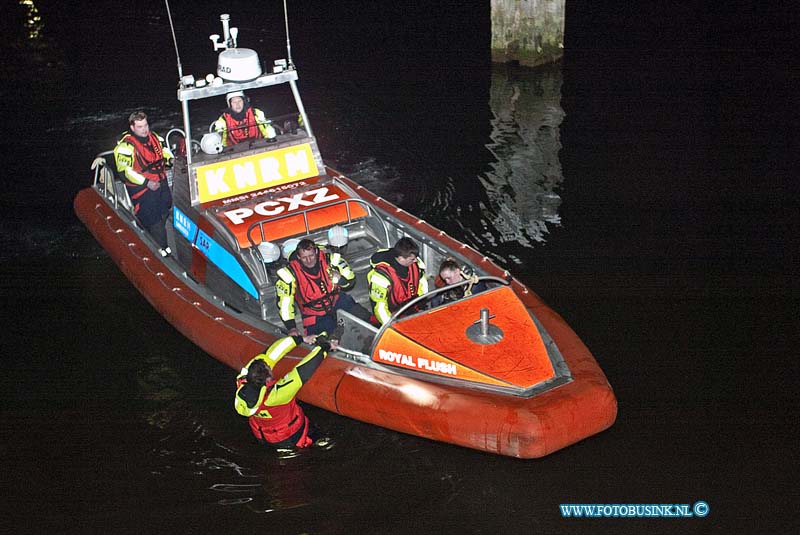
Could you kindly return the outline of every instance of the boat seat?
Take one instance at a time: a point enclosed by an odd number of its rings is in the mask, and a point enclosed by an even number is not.
[[[337,310],[337,323],[342,332],[339,342],[342,350],[346,350],[345,352],[369,358],[370,351],[374,338],[378,331],[378,328],[363,320],[344,310]]]

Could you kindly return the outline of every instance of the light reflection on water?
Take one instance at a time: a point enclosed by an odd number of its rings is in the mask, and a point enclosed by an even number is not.
[[[534,242],[544,242],[550,226],[561,224],[558,209],[562,200],[555,191],[564,179],[558,155],[561,145],[558,131],[565,114],[561,107],[561,71],[556,69],[538,70],[498,66],[492,73],[490,103],[493,114],[491,140],[486,147],[496,160],[489,163],[490,169],[478,177],[487,194],[488,204],[481,206],[481,221],[484,230],[478,237],[480,246],[494,246],[507,243],[515,243],[525,247],[533,247]]]
[[[42,32],[44,28],[44,24],[37,8],[33,1],[34,0],[19,0],[19,5],[21,5],[25,11],[25,20],[24,24],[27,32],[27,36],[30,41],[38,41],[42,36]]]
[[[559,67],[533,70],[525,68],[500,66],[493,68],[489,102],[491,110],[491,132],[484,146],[491,158],[482,164],[484,170],[476,176],[451,176],[436,194],[432,205],[446,223],[459,229],[456,236],[505,265],[522,262],[513,249],[521,246],[529,249],[546,241],[550,229],[561,224],[559,210],[561,199],[557,191],[564,179],[558,153],[561,149],[560,126],[565,115],[561,105],[562,74]]]
[[[490,164],[491,170],[479,177],[488,194],[492,216],[488,224],[501,233],[501,242],[516,241],[525,246],[532,246],[531,241],[544,242],[548,224],[560,224],[558,209],[561,201],[555,190],[564,179],[558,155],[561,146],[558,129],[565,115],[560,105],[561,71],[553,69],[534,71],[524,69],[496,68],[492,75],[490,102],[493,114],[491,140],[486,146],[497,160]]]

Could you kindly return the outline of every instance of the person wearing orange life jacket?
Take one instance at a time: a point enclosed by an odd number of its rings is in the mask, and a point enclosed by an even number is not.
[[[117,169],[124,177],[126,186],[132,202],[135,216],[153,237],[162,249],[162,254],[166,255],[169,251],[165,224],[172,205],[172,199],[166,176],[166,169],[171,166],[174,158],[170,149],[165,143],[163,138],[150,130],[147,115],[142,111],[136,111],[129,116],[129,131],[124,134],[114,149],[114,156]]]
[[[229,108],[213,123],[213,129],[221,135],[223,146],[230,146],[244,141],[263,138],[272,141],[276,141],[276,131],[261,109],[250,107],[249,100],[242,91],[234,91],[226,95],[226,100]]]
[[[276,448],[304,448],[324,439],[318,439],[316,429],[309,421],[295,398],[300,389],[312,376],[335,344],[323,333],[316,336],[288,336],[277,340],[262,354],[257,355],[243,368],[237,379],[237,387],[234,404],[235,409],[240,415],[248,417],[250,429],[259,442],[269,444]],[[273,377],[271,371],[277,362],[298,345],[303,342],[317,346],[289,372],[279,379]]]
[[[373,304],[373,314],[378,323],[382,325],[388,321],[393,313],[407,302],[416,297],[428,292],[428,282],[425,276],[425,264],[419,257],[419,249],[415,242],[407,237],[403,237],[390,249],[381,250],[372,255],[370,261],[373,269],[367,274],[367,279],[370,286],[370,298]]]
[[[345,292],[353,288],[355,284],[355,275],[342,255],[338,252],[327,253],[310,239],[302,239],[289,257],[288,265],[278,270],[276,284],[277,308],[290,337],[300,333],[295,320],[295,302],[299,307],[306,334],[315,334],[325,331],[333,334],[336,328],[336,310],[343,309],[366,321],[370,314]]]

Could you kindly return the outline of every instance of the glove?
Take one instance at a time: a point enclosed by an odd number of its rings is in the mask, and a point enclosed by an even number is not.
[[[326,333],[321,333],[323,334],[318,335],[314,343],[321,348],[325,353],[329,352],[331,348],[331,344],[329,339]]]
[[[293,135],[297,134],[298,126],[296,122],[286,120],[283,125],[283,129],[284,133],[288,132],[292,134]]]

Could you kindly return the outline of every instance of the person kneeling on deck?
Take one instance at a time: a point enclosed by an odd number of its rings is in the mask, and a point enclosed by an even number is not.
[[[242,370],[237,379],[237,387],[234,406],[238,414],[248,417],[251,431],[259,442],[269,444],[277,449],[292,448],[305,448],[323,439],[316,437],[317,431],[309,421],[295,398],[300,389],[311,377],[335,344],[328,340],[324,333],[317,336],[297,336],[278,339],[265,352],[254,357]],[[272,375],[272,370],[277,362],[302,342],[316,344],[315,348],[290,371],[280,379],[275,379]]]
[[[415,242],[407,237],[403,237],[390,249],[381,250],[373,254],[370,261],[373,269],[366,275],[370,286],[370,298],[373,303],[373,311],[375,319],[382,325],[388,321],[393,313],[413,298],[428,293],[428,283],[425,277],[425,265],[419,257],[419,249]]]
[[[303,239],[298,244],[295,250],[289,257],[288,265],[278,270],[276,284],[277,303],[280,316],[286,327],[290,336],[301,334],[295,323],[295,301],[299,306],[306,334],[317,334],[324,331],[332,333],[336,330],[336,310],[343,309],[366,321],[370,314],[345,292],[355,286],[355,274],[340,253],[327,253],[310,239]]]
[[[234,91],[226,95],[226,100],[228,104],[228,108],[213,125],[213,129],[221,135],[223,146],[228,146],[249,140],[264,138],[276,142],[276,131],[262,110],[250,106],[249,100],[242,91]]]
[[[169,253],[165,224],[172,205],[172,199],[166,176],[166,169],[172,165],[174,156],[162,137],[151,131],[146,114],[142,110],[131,114],[129,118],[130,131],[124,134],[114,149],[114,156],[117,170],[124,175],[125,181],[133,206],[135,216],[153,237],[160,247],[163,256]]]

